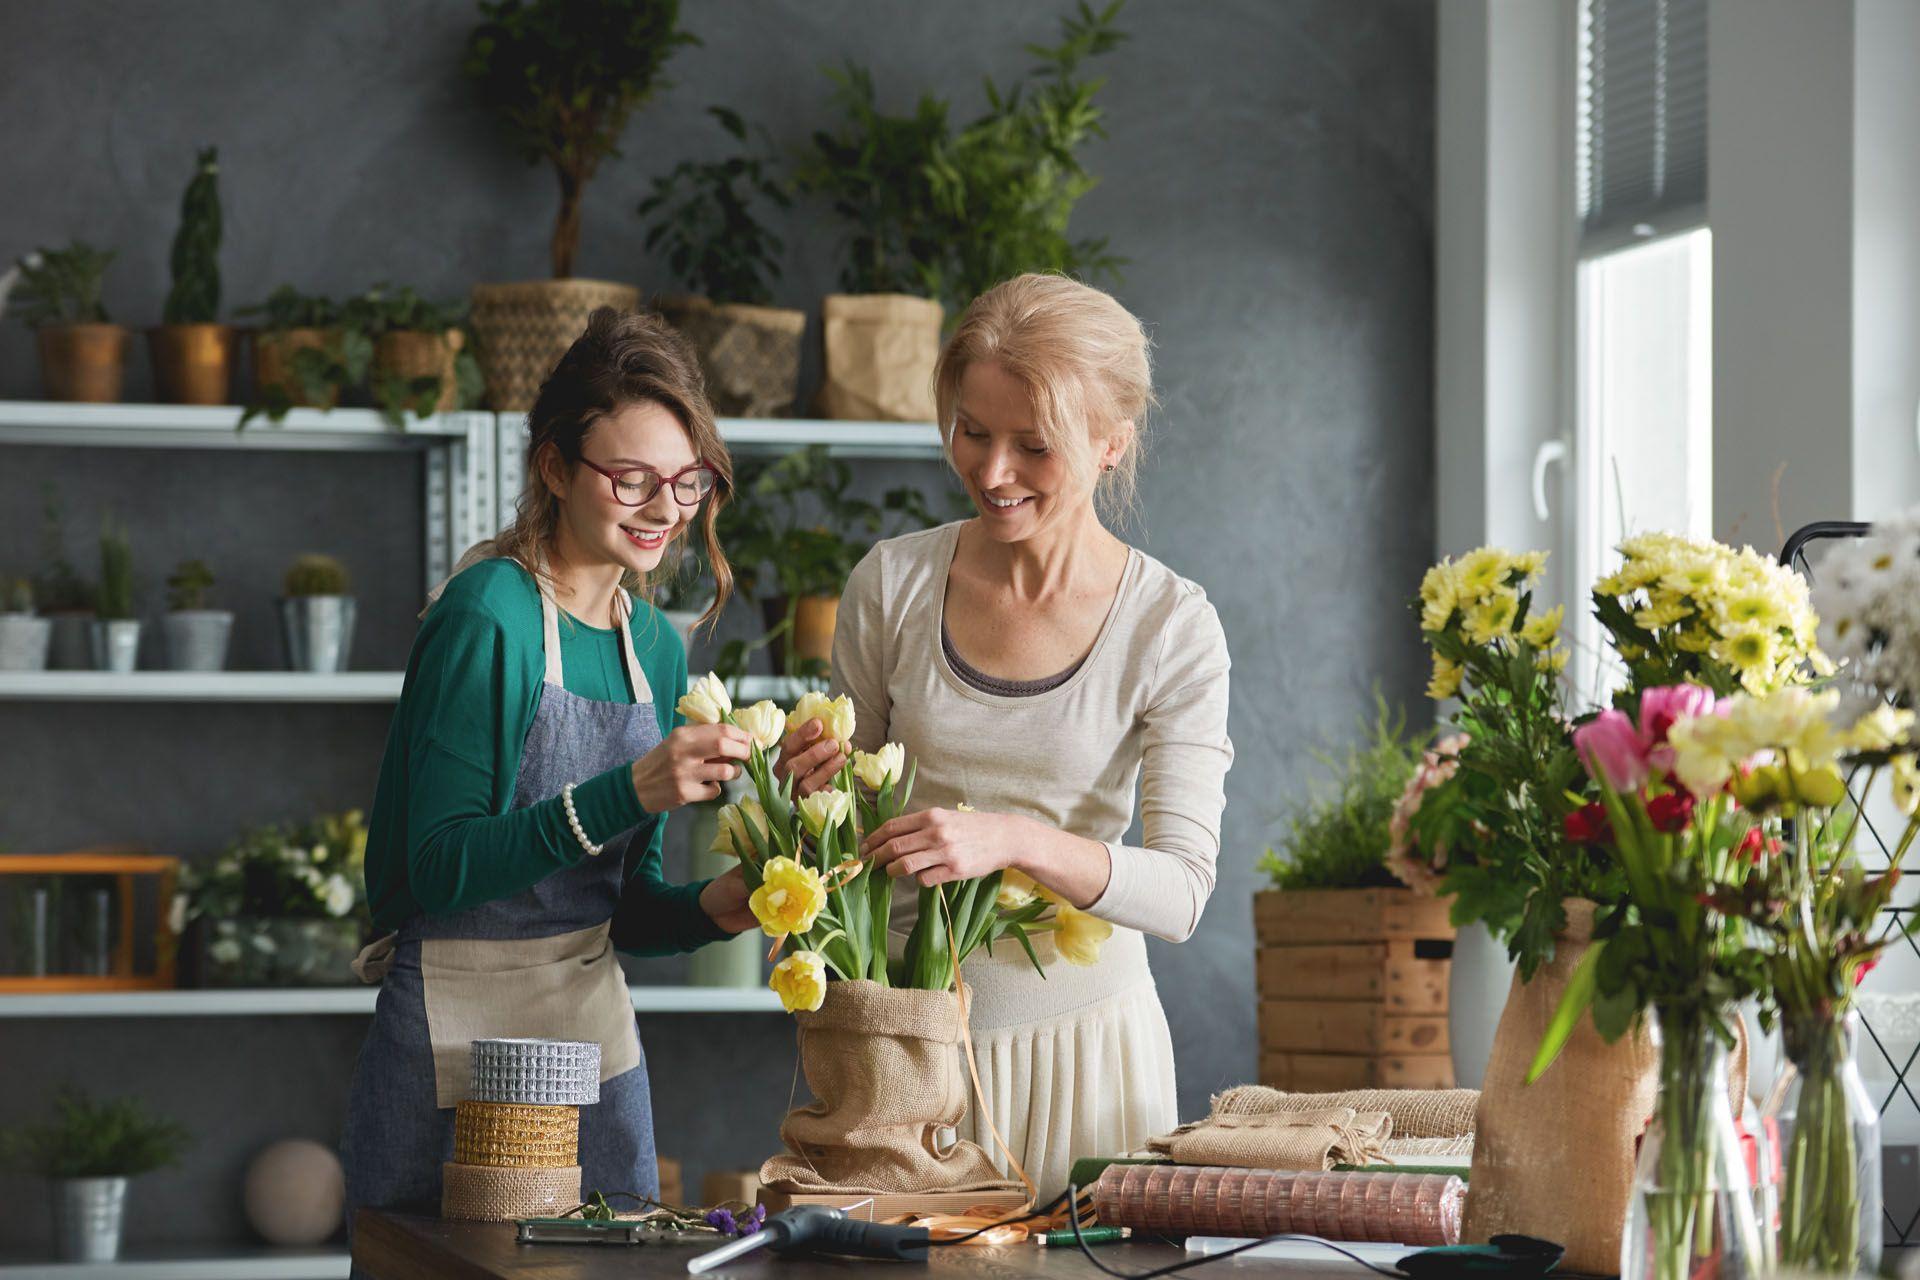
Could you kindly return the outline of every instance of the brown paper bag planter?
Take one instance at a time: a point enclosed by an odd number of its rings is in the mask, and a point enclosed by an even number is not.
[[[826,418],[859,421],[931,421],[934,415],[932,379],[940,348],[943,308],[935,301],[902,294],[830,295],[822,303],[824,367],[818,407]]]

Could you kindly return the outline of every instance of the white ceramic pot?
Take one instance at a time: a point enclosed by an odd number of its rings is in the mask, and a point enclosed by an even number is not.
[[[1464,1088],[1479,1088],[1484,1077],[1497,1025],[1509,992],[1514,968],[1502,944],[1495,940],[1482,923],[1459,928],[1453,949],[1449,995],[1449,1033],[1457,1084]]]
[[[25,613],[0,613],[0,671],[40,671],[46,669],[53,626],[52,620]]]

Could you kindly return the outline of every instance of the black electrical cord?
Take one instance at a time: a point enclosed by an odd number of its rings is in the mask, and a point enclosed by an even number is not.
[[[929,1247],[951,1246],[966,1243],[988,1232],[1003,1226],[1016,1225],[1039,1219],[1047,1218],[1073,1194],[1071,1190],[1059,1195],[1045,1205],[1019,1217],[999,1221],[956,1237],[929,1241]]]
[[[1284,1241],[1296,1241],[1318,1244],[1342,1255],[1377,1274],[1401,1280],[1407,1280],[1406,1273],[1377,1266],[1335,1243],[1315,1236],[1286,1233],[1278,1233],[1215,1253],[1188,1259],[1144,1272],[1126,1271],[1111,1267],[1100,1261],[1083,1239],[1077,1214],[1069,1216],[1076,1243],[1089,1263],[1101,1272],[1118,1280],[1153,1280],[1208,1263],[1228,1258],[1269,1243]],[[1078,1186],[1070,1184],[1067,1194],[1076,1205],[1079,1197]]]

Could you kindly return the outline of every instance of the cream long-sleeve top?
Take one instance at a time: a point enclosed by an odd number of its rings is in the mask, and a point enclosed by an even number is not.
[[[1229,658],[1221,625],[1203,590],[1137,549],[1131,549],[1118,592],[1091,651],[1070,678],[1056,688],[1027,696],[999,696],[971,687],[952,670],[941,643],[946,583],[962,525],[955,523],[881,542],[856,566],[842,597],[833,653],[834,689],[852,697],[857,714],[855,747],[870,751],[887,741],[901,742],[918,768],[912,808],[953,807],[964,801],[983,811],[1019,814],[1106,845],[1112,862],[1108,886],[1089,911],[1118,926],[1181,942],[1193,933],[1214,886],[1226,773],[1234,756],[1228,734]],[[1138,783],[1143,843],[1126,845]]]

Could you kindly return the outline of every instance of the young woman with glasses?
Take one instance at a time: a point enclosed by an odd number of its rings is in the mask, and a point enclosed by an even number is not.
[[[356,961],[356,972],[383,985],[355,1074],[343,1149],[350,1215],[361,1206],[439,1211],[457,1104],[469,1094],[469,1042],[498,1036],[590,1041],[600,1045],[599,1102],[581,1109],[578,1155],[585,1187],[655,1194],[657,1177],[647,1073],[616,948],[644,955],[690,950],[753,925],[739,873],[681,886],[663,879],[660,852],[665,813],[717,795],[749,753],[746,733],[730,725],[679,726],[673,709],[687,686],[685,650],[676,631],[645,598],[645,583],[697,525],[718,591],[709,618],[726,602],[732,577],[714,534],[715,514],[729,492],[732,471],[691,350],[659,320],[601,309],[551,374],[529,416],[528,479],[513,525],[471,552],[425,613],[387,742],[370,824],[365,871],[376,925],[388,932]]]
[[[1227,732],[1229,660],[1221,625],[1200,587],[1119,539],[1101,519],[1131,500],[1143,418],[1153,401],[1146,338],[1137,320],[1107,294],[1058,276],[1026,275],[999,285],[973,302],[940,356],[935,377],[937,411],[950,462],[977,510],[976,518],[880,543],[855,569],[841,598],[833,655],[833,683],[855,703],[857,750],[897,740],[918,763],[913,812],[875,829],[862,849],[899,878],[893,922],[911,927],[916,886],[1004,872],[1003,885],[1023,875],[1079,916],[1067,943],[1048,933],[1035,939],[1045,978],[1011,945],[965,965],[980,1081],[992,1123],[1046,1197],[1064,1189],[1072,1158],[1129,1151],[1177,1124],[1170,1030],[1149,972],[1143,932],[1177,942],[1192,934],[1214,885],[1224,780],[1233,756]],[[828,784],[841,758],[816,721],[790,735],[782,754],[802,793]],[[1072,939],[1113,929],[1095,965]],[[977,1108],[965,1135],[999,1154]],[[1140,844],[1126,844],[1139,782]]]

